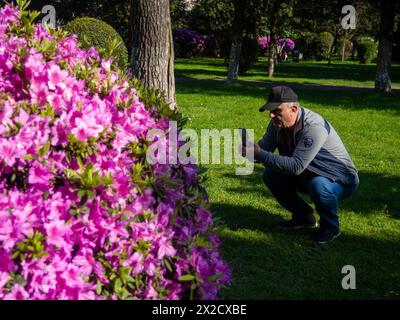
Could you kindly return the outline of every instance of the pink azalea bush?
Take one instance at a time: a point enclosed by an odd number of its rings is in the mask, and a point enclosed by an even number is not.
[[[68,37],[60,30],[47,30],[43,25],[32,25],[32,13],[7,5],[0,12],[0,299],[180,299],[184,298],[215,299],[221,286],[229,284],[231,272],[219,253],[220,241],[213,231],[215,226],[208,205],[208,201],[195,165],[150,165],[145,158],[145,150],[155,141],[145,141],[146,133],[153,128],[166,130],[169,121],[154,108],[146,108],[137,91],[110,58],[102,58],[93,47],[87,51],[80,49],[75,36]]]
[[[284,50],[289,53],[292,52],[295,47],[295,43],[292,39],[288,38],[280,38],[277,43],[278,49],[278,51]],[[267,54],[270,44],[271,41],[269,36],[259,36],[258,39],[258,43],[260,51],[264,54]]]
[[[259,36],[258,39],[258,43],[260,51],[264,54],[266,54],[268,53],[268,49],[270,44],[270,37],[268,36]]]

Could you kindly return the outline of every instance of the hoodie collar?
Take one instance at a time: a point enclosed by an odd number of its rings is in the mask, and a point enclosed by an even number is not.
[[[304,129],[304,114],[305,112],[303,108],[301,106],[298,114],[296,122],[294,129],[294,135],[295,135],[300,131]]]

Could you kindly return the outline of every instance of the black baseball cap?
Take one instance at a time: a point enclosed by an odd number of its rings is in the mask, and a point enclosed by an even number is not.
[[[290,88],[286,86],[276,86],[271,89],[267,102],[258,110],[261,112],[267,110],[271,111],[278,107],[280,104],[290,102],[298,102],[298,97],[294,91]]]

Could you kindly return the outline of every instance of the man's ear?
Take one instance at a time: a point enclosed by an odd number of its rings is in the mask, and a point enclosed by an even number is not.
[[[290,107],[293,112],[297,112],[299,108],[300,107],[296,104],[292,104],[291,107]]]

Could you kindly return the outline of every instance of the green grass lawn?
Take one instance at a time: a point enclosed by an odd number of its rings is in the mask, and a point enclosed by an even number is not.
[[[396,93],[386,96],[376,94],[369,90],[347,90],[296,88],[303,106],[318,112],[331,122],[340,135],[358,168],[361,182],[359,189],[353,197],[342,202],[340,206],[340,217],[342,236],[332,243],[322,246],[315,244],[312,239],[315,231],[301,231],[287,232],[276,230],[276,223],[290,218],[290,214],[279,206],[261,181],[263,166],[257,165],[253,174],[248,176],[236,176],[234,165],[208,165],[208,190],[213,214],[223,220],[218,232],[222,242],[222,251],[233,271],[232,285],[222,291],[221,298],[230,299],[400,299],[400,94]],[[231,85],[220,82],[193,81],[177,83],[177,98],[182,112],[191,118],[185,127],[199,130],[204,128],[215,129],[246,127],[254,129],[257,138],[261,137],[267,124],[267,114],[257,112],[267,94],[266,85],[254,83],[249,84],[243,83]],[[303,68],[314,68],[315,73],[297,76],[298,67],[287,64],[285,72],[291,75],[284,79],[302,79],[307,76],[307,81],[319,81],[324,75],[326,67],[320,64],[304,64]],[[357,290],[343,290],[341,286],[342,276],[341,270],[344,265],[354,265],[357,273]],[[193,60],[193,70],[201,69],[215,71],[221,65],[213,60]],[[346,79],[347,75],[340,76],[332,70],[332,79],[325,77],[324,83]],[[353,66],[355,72],[365,73],[369,66]],[[181,74],[186,64],[177,63],[177,74]]]
[[[369,64],[363,65],[356,62],[343,62],[335,61],[329,66],[326,61],[320,62],[306,62],[297,63],[291,62],[283,63],[279,63],[276,67],[273,81],[281,82],[296,83],[334,85],[345,85],[373,87],[374,83],[376,68],[376,64]],[[195,78],[218,79],[226,79],[227,69],[223,62],[223,59],[209,58],[196,58],[186,59],[180,58],[176,60],[175,71],[177,76],[183,76]],[[267,75],[268,68],[266,58],[262,56],[257,63],[244,75],[239,77],[240,80],[265,81],[271,82]],[[400,65],[394,64],[392,67],[392,88],[400,88]]]

